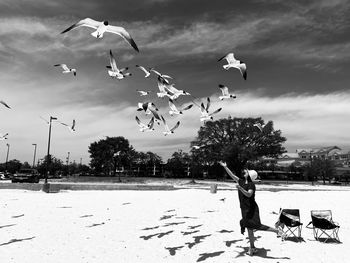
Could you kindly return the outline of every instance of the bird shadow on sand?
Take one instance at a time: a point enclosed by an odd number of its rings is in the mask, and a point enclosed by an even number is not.
[[[173,226],[174,225],[178,225],[186,223],[187,222],[173,222],[171,223],[167,223],[162,226],[164,227]]]
[[[189,226],[187,227],[190,229],[194,229],[202,226],[202,223],[201,225]]]
[[[198,219],[198,217],[197,217],[184,216],[180,217],[176,217],[176,219]]]
[[[165,213],[172,212],[176,210],[174,209],[169,210],[165,211]]]
[[[258,250],[254,254],[253,256],[270,259],[277,259],[275,260],[281,259],[285,259],[290,260],[290,258],[288,257],[274,257],[266,255],[271,251],[270,249],[260,248],[255,248]],[[240,252],[239,252],[236,258],[241,257],[243,257],[247,255],[249,250],[249,247],[241,247],[241,246],[237,248],[241,248],[244,250]]]
[[[25,216],[23,215],[25,214],[21,214],[19,215],[15,215],[10,218],[17,218]]]
[[[177,215],[164,215],[158,220],[164,220],[169,219]]]
[[[132,203],[129,202],[125,202],[127,203],[123,203],[122,205],[128,205]]]
[[[185,246],[180,246],[178,247],[165,247],[165,249],[167,249],[172,257],[173,256],[175,255],[177,250],[179,250]]]
[[[103,222],[102,223],[98,223],[98,224],[95,223],[91,225],[87,226],[85,226],[89,228],[102,225],[106,224]]]
[[[193,236],[194,240],[194,242],[187,242],[184,244],[188,245],[189,250],[190,249],[194,246],[202,242],[202,240],[203,240],[207,237],[212,236],[209,234],[207,235],[197,236]]]
[[[235,231],[231,230],[228,230],[224,229],[216,232],[221,233],[231,233]]]
[[[62,208],[64,209],[69,208],[73,208],[69,206],[61,206],[63,207],[56,207],[58,208]]]
[[[220,255],[226,251],[218,251],[216,252],[208,253],[204,253],[200,254],[200,256],[197,260],[197,262],[200,262],[206,260],[206,259],[216,257]]]
[[[14,226],[17,224],[10,224],[8,225],[4,225],[0,226],[0,230],[2,228]]]
[[[243,241],[243,239],[238,239],[236,240],[224,241],[226,246],[229,247],[233,244],[234,244],[240,241]]]
[[[8,245],[12,243],[25,241],[27,240],[31,240],[35,238],[35,236],[33,236],[33,237],[21,239],[11,239],[10,241],[3,243],[0,244],[0,246]]]
[[[158,238],[162,238],[163,236],[171,234],[171,233],[175,231],[172,230],[170,231],[159,233],[157,233],[146,236],[142,236],[138,237],[141,238],[145,240],[148,240],[152,238],[153,237],[157,236]]]
[[[81,218],[92,217],[94,215],[91,214],[89,215],[83,215],[79,217]]]
[[[181,232],[184,236],[187,235],[193,234],[199,232],[199,230],[196,230],[192,231],[188,231],[190,232],[182,231]]]
[[[140,230],[151,230],[159,228],[161,226],[157,226],[153,227],[147,227],[143,229]]]

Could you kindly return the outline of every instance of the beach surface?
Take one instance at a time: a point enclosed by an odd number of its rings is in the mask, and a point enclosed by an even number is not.
[[[350,196],[349,188],[336,186],[318,187],[316,192],[310,185],[304,189],[302,185],[289,185],[282,189],[261,185],[257,185],[256,200],[259,206],[262,223],[273,226],[277,219],[280,208],[299,208],[303,226],[301,243],[294,240],[281,241],[274,233],[259,231],[255,233],[257,252],[253,257],[246,255],[249,245],[247,236],[240,233],[239,221],[241,216],[237,192],[232,184],[218,189],[217,194],[210,193],[209,187],[181,189],[170,191],[63,191],[48,194],[41,191],[32,191],[13,189],[0,189],[0,262],[13,263],[40,262],[51,263],[72,262],[76,263],[143,262],[313,262],[346,262],[350,257],[350,207],[348,203]],[[322,243],[314,239],[312,230],[305,227],[311,221],[310,210],[320,210],[327,209],[332,210],[334,220],[340,224],[339,236],[341,243]]]

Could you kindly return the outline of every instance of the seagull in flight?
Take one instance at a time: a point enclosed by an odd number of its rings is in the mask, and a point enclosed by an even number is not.
[[[141,95],[139,96],[146,96],[150,94],[152,92],[150,91],[149,91],[135,90]]]
[[[169,92],[166,89],[166,83],[164,83],[159,77],[157,83],[159,91],[157,94],[157,95],[159,98],[163,98],[165,96],[170,96]]]
[[[193,145],[192,148],[196,150],[200,149],[201,148],[205,146],[203,145]]]
[[[71,132],[75,132],[75,126],[76,122],[75,119],[73,119],[72,126],[69,125],[64,123],[60,122],[61,124],[68,127]]]
[[[165,131],[163,133],[165,136],[174,133],[174,130],[178,128],[180,124],[180,121],[178,121],[172,129],[169,129],[168,125],[167,125],[165,120],[163,116],[161,116],[161,118],[163,122],[165,129]]]
[[[9,138],[7,138],[8,134],[7,132],[6,134],[2,135],[1,133],[0,136],[0,140],[5,140]]]
[[[219,99],[222,100],[232,98],[236,98],[236,95],[232,94],[229,93],[228,89],[229,88],[221,84],[219,84],[219,88],[220,88],[222,92],[222,96],[219,96]]]
[[[131,76],[131,73],[127,72],[128,73],[124,73],[124,71],[128,70],[128,67],[122,68],[123,69],[118,69],[115,58],[113,55],[112,51],[110,49],[110,66],[107,66],[105,67],[111,70],[108,70],[108,74],[113,78],[116,78],[120,80],[126,77],[127,76]]]
[[[102,21],[102,22],[94,20],[90,18],[85,18],[74,24],[68,28],[61,32],[61,34],[65,33],[71,30],[82,26],[92,28],[96,30],[91,35],[96,38],[103,38],[104,33],[106,32],[116,34],[120,36],[127,42],[138,52],[139,52],[139,50],[135,42],[129,33],[122,27],[115,26],[109,25],[109,21]]]
[[[150,76],[152,68],[146,69],[145,67],[138,65],[135,66],[142,70],[145,74],[145,78],[148,78]]]
[[[150,71],[155,73],[158,77],[158,80],[165,82],[167,84],[169,84],[169,81],[166,79],[169,79],[167,78],[172,79],[172,77],[168,75],[164,75],[152,68],[151,70],[150,68]]]
[[[169,113],[172,117],[174,114],[178,115],[183,114],[183,111],[187,110],[191,108],[192,108],[193,104],[191,104],[185,107],[180,110],[176,107],[172,99],[169,99],[169,106],[170,108]]]
[[[200,121],[204,121],[213,120],[213,115],[221,111],[223,109],[221,108],[220,108],[211,113],[209,113],[210,102],[210,98],[208,96],[207,100],[207,104],[205,107],[203,102],[201,103],[200,110],[201,112]]]
[[[63,69],[62,73],[66,74],[69,73],[73,73],[74,76],[76,76],[76,69],[72,68],[70,68],[65,64],[57,64],[53,66],[57,67],[61,67]]]
[[[223,65],[223,67],[226,71],[227,70],[230,68],[234,68],[238,69],[245,80],[247,79],[247,68],[245,63],[239,60],[236,60],[234,56],[234,53],[228,53],[228,54],[218,60],[219,61],[226,59],[228,63],[229,64]]]
[[[142,132],[147,131],[152,131],[155,129],[153,128],[154,122],[154,117],[152,117],[150,121],[147,125],[141,122],[139,118],[136,116],[135,118],[140,128],[141,133]]]
[[[183,90],[179,90],[174,87],[175,84],[170,84],[172,85],[165,85],[165,89],[168,91],[168,95],[167,95],[170,99],[175,100],[180,96],[183,95],[191,95],[191,94]]]
[[[137,111],[143,111],[141,110],[145,111],[146,115],[152,114],[151,113],[150,109],[152,109],[156,111],[158,111],[158,109],[153,102],[144,102],[142,103],[140,102],[138,103],[138,107]]]

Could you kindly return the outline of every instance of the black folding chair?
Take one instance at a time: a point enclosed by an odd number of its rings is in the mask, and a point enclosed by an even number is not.
[[[299,209],[280,209],[280,211],[278,221],[276,224],[276,226],[281,228],[285,235],[285,238],[292,237],[296,237],[299,241],[301,238],[301,232],[303,223],[300,222],[300,214]],[[284,230],[284,225],[286,228],[286,230]]]
[[[333,240],[339,242],[340,242],[339,238],[338,233],[340,227],[338,223],[334,222],[332,218],[332,214],[331,210],[312,210],[311,213],[311,217],[312,221],[307,225],[308,228],[312,228],[313,229],[314,238],[317,240],[322,242],[322,239],[324,239],[323,242],[325,243],[329,240]],[[312,227],[308,226],[312,224]],[[321,239],[322,235],[324,237]]]

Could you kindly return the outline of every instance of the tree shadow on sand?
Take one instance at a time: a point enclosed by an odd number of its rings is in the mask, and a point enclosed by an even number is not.
[[[184,247],[185,246],[180,246],[178,247],[165,247],[165,249],[167,249],[172,257],[173,256],[176,254],[176,251]]]
[[[207,259],[208,258],[216,257],[220,255],[226,251],[218,251],[216,252],[208,253],[204,253],[200,254],[200,256],[197,260],[197,262],[203,261]]]
[[[275,257],[269,256],[268,257],[267,252],[272,251],[269,249],[261,248],[257,248],[257,250],[255,254],[252,256],[255,256],[270,259],[277,259],[275,260],[282,259],[286,259],[290,260],[290,258],[288,257]],[[244,250],[240,252],[239,252],[236,258],[241,257],[247,256],[249,248],[247,247],[241,247],[241,246],[237,248],[241,248]]]
[[[17,242],[20,242],[33,239],[36,237],[34,235],[33,237],[21,239],[12,239],[9,241],[5,243],[1,243],[0,246],[2,246]]]

